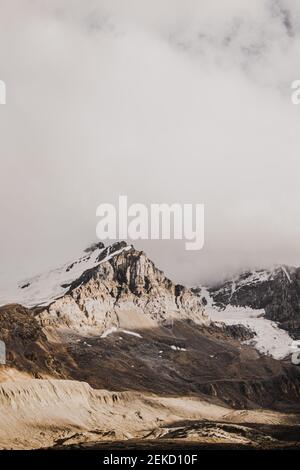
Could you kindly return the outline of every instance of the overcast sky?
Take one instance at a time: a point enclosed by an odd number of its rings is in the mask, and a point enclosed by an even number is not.
[[[0,259],[2,283],[29,276],[70,259],[96,238],[96,208],[102,202],[115,202],[120,194],[127,194],[129,202],[204,203],[206,207],[206,230],[205,249],[199,252],[186,252],[182,242],[139,242],[156,264],[175,280],[187,284],[206,283],[244,268],[281,263],[300,265],[299,177],[300,107],[291,104],[291,82],[300,78],[300,0],[6,0],[0,0],[0,78],[7,84],[7,104],[0,106]]]

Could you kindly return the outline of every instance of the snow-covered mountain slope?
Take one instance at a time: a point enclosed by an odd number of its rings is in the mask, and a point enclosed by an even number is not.
[[[255,333],[255,337],[244,342],[244,344],[252,345],[262,354],[269,355],[278,360],[283,359],[291,353],[291,344],[293,340],[286,331],[278,327],[276,323],[265,318],[264,315],[265,314],[264,310],[257,310],[246,307],[241,307],[227,306],[225,310],[219,311],[215,309],[209,309],[209,317],[215,322],[222,322],[228,325],[236,325],[241,324]]]
[[[278,283],[288,288],[292,286],[294,281],[300,279],[297,268],[285,266],[277,266],[272,269],[264,269],[249,271],[247,271],[223,283],[215,285],[209,289],[216,303],[225,305],[229,302],[242,301],[241,296],[246,294],[248,291],[253,298],[245,300],[247,303],[252,303],[255,308],[257,303],[263,301],[261,298],[256,299],[254,296],[255,289],[261,286],[265,287],[269,284]]]
[[[300,268],[285,266],[278,266],[269,270],[248,271],[233,279],[221,284],[209,288],[209,292],[217,306],[224,308],[228,305],[240,307],[250,307],[253,309],[264,309],[265,313],[265,318],[277,322],[282,328],[286,330],[296,339],[300,339]]]
[[[30,279],[25,280],[14,286],[5,292],[0,291],[0,306],[11,303],[17,303],[29,308],[37,306],[45,306],[66,294],[69,289],[71,284],[77,279],[86,271],[103,263],[125,250],[132,248],[124,242],[118,242],[105,248],[104,244],[100,242],[90,246],[79,258],[50,271],[36,276]]]
[[[272,356],[276,359],[282,359],[291,354],[291,346],[299,327],[299,294],[298,290],[299,284],[298,278],[299,270],[284,266],[279,266],[270,270],[262,270],[247,272],[214,287],[198,289],[198,294],[205,305],[205,309],[210,319],[215,322],[222,322],[228,325],[235,325],[240,324],[256,333],[253,339],[244,342],[254,346],[260,353]]]

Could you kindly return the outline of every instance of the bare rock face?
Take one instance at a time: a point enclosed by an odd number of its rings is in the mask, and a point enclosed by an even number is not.
[[[148,259],[144,252],[138,251],[122,242],[116,244],[109,248],[110,257],[103,253],[98,265],[84,272],[79,278],[72,282],[67,293],[39,313],[38,317],[42,325],[65,326],[76,330],[84,328],[91,328],[97,335],[109,328],[123,326],[133,326],[137,328],[153,327],[159,324],[167,324],[177,320],[188,318],[199,324],[206,323],[207,319],[200,299],[190,289],[174,284],[166,278],[163,272],[157,269],[152,261]]]

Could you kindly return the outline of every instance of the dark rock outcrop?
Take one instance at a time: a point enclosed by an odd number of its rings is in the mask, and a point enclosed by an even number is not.
[[[217,306],[224,309],[228,305],[250,307],[254,309],[265,309],[265,318],[278,322],[282,328],[287,330],[295,338],[300,338],[300,268],[295,268],[283,266],[270,271],[263,270],[244,273],[237,278],[215,286],[209,289],[210,294]]]

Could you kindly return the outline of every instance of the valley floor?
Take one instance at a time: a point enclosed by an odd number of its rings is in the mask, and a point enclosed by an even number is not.
[[[97,448],[101,449],[160,448],[220,447],[253,448],[295,448],[300,446],[300,415],[260,410],[233,410],[191,397],[172,398],[131,392],[121,392],[117,393],[92,389],[88,384],[74,381],[56,380],[36,380],[32,379],[3,382],[0,387],[0,449],[28,449],[39,448],[70,449],[74,448],[85,449]]]

